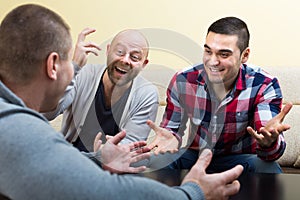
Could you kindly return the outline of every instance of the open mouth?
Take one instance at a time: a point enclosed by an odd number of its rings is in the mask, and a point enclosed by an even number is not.
[[[216,73],[224,71],[224,69],[221,69],[213,67],[209,67],[210,71]]]
[[[122,69],[118,67],[115,67],[115,69],[118,73],[125,74],[129,71]]]

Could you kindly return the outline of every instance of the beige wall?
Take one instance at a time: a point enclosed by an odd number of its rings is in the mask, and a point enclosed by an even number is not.
[[[300,12],[297,4],[297,0],[279,0],[275,1],[267,0],[253,0],[249,1],[243,0],[230,0],[226,1],[216,0],[205,1],[201,0],[93,0],[37,0],[33,1],[15,0],[0,0],[1,4],[0,9],[0,20],[14,7],[23,3],[32,2],[40,4],[52,9],[61,14],[72,28],[72,35],[74,39],[83,28],[88,26],[96,28],[97,32],[92,35],[89,39],[101,44],[117,32],[126,28],[145,28],[168,29],[184,35],[202,47],[206,31],[209,25],[218,18],[230,15],[239,17],[246,21],[249,27],[251,35],[250,45],[251,49],[250,62],[262,66],[275,66],[282,67],[298,65],[300,37]],[[155,52],[149,58],[154,59],[156,63],[166,65],[172,68],[183,68],[186,63],[174,60],[163,64],[165,56],[161,52],[156,55]],[[168,60],[173,60],[172,56]]]

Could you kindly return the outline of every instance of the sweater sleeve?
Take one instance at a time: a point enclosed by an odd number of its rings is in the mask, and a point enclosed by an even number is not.
[[[83,151],[81,152],[82,154],[83,155],[90,159],[91,160],[100,167],[102,167],[101,160],[101,152],[100,150],[96,152],[85,152]]]
[[[85,199],[141,199],[145,200],[162,199],[203,199],[203,194],[200,188],[193,183],[188,183],[178,187],[172,188],[153,180],[141,177],[130,175],[115,175],[103,170],[64,140],[62,134],[55,132],[49,124],[41,119],[27,113],[15,113],[17,114],[0,115],[0,138],[1,142],[0,149],[0,192],[12,199]]]
[[[270,120],[274,117],[280,112],[282,104],[282,95],[278,80],[276,78],[272,78],[267,84],[263,84],[260,89],[256,98],[257,99],[256,108],[254,115],[254,121],[256,130],[259,130],[260,128],[265,126],[268,122]],[[276,160],[282,156],[286,147],[286,145],[283,134],[281,132],[277,139],[277,141],[273,143],[273,145],[267,148],[264,148],[258,145],[257,146],[257,154],[262,160],[271,161]]]

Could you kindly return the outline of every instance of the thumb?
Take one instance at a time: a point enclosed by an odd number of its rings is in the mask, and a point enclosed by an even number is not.
[[[209,165],[211,161],[212,157],[212,151],[208,149],[204,149],[201,153],[195,165],[193,165],[198,167],[205,172],[206,169]]]
[[[102,142],[101,138],[102,134],[100,131],[96,136],[94,140],[94,152],[98,151],[100,149]]]
[[[283,121],[285,117],[289,112],[291,109],[293,105],[291,102],[288,102],[284,107],[280,113],[279,113],[281,120],[282,121]]]
[[[156,132],[157,132],[159,128],[153,121],[149,120],[147,120],[147,125]]]
[[[102,132],[98,132],[98,133],[95,138],[95,141],[101,140]]]

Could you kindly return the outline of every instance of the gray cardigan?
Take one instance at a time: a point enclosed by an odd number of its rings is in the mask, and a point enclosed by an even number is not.
[[[79,135],[86,131],[91,132],[95,135],[99,130],[99,125],[96,119],[96,115],[88,112],[94,100],[97,89],[102,76],[106,68],[105,65],[88,64],[81,69],[78,66],[74,65],[75,71],[75,78],[67,88],[64,95],[57,108],[52,112],[44,114],[47,119],[52,120],[64,111],[62,126],[62,132],[68,141],[73,142],[76,140]],[[123,139],[121,143],[127,143],[135,141],[146,140],[151,130],[145,122],[149,119],[155,122],[159,101],[157,88],[150,82],[138,75],[133,81],[132,88],[131,90],[121,118],[119,126],[121,130],[126,130],[126,138]],[[88,121],[88,127],[83,131],[84,124]]]
[[[60,199],[64,200],[101,199],[141,199],[145,200],[162,199],[204,199],[202,190],[196,183],[189,182],[179,187],[172,188],[152,180],[140,177],[136,177],[129,175],[115,175],[103,170],[93,162],[82,154],[64,139],[62,134],[56,132],[42,115],[26,107],[23,101],[14,94],[0,81],[0,139],[1,143],[0,148],[0,193],[14,200],[49,200],[55,200]]]

